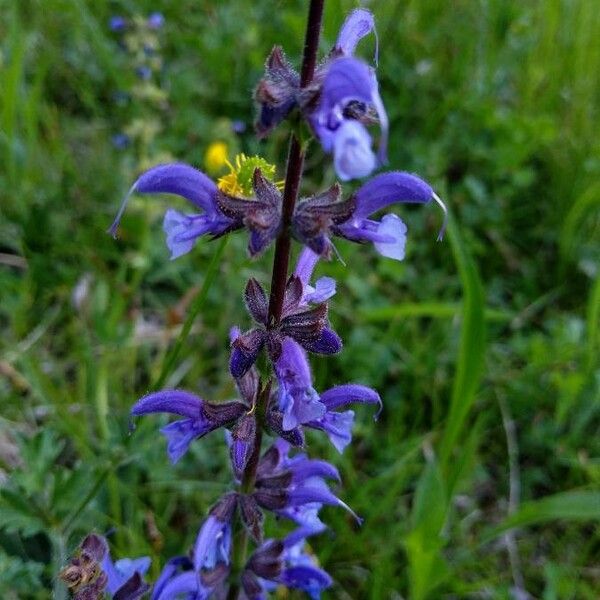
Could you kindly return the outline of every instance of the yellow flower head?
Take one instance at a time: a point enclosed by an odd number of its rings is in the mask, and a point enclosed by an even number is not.
[[[249,197],[253,195],[253,189],[252,185],[254,170],[258,167],[266,179],[272,182],[274,182],[276,167],[257,155],[248,157],[244,153],[236,155],[234,166],[229,161],[225,161],[231,172],[222,177],[218,181],[218,186],[221,191],[233,196],[240,196]],[[274,184],[281,189],[283,182],[278,181]]]
[[[215,141],[210,144],[207,149],[204,158],[204,164],[206,171],[212,174],[215,174],[222,170],[228,163],[227,156],[228,158],[228,147],[226,143],[222,141]]]

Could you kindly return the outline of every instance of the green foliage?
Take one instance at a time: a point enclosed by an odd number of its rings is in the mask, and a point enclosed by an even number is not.
[[[357,410],[355,443],[340,457],[319,435],[310,436],[308,450],[339,464],[344,483],[339,493],[366,521],[360,530],[346,515],[329,508],[325,516],[335,534],[314,539],[314,550],[336,581],[331,598],[509,598],[516,579],[505,544],[507,532],[514,538],[526,591],[543,600],[597,597],[600,389],[600,210],[600,11],[588,0],[457,2],[371,2],[379,27],[381,92],[391,120],[390,167],[416,172],[431,182],[452,210],[447,241],[434,243],[440,216],[432,207],[395,207],[409,226],[407,257],[402,264],[376,257],[371,248],[337,244],[344,261],[319,264],[319,273],[338,278],[338,291],[330,315],[346,346],[341,356],[314,363],[317,390],[350,380],[377,387],[385,403],[379,423],[372,423],[369,409]],[[67,597],[55,575],[88,530],[109,532],[114,556],[152,556],[154,577],[167,557],[189,549],[208,507],[230,483],[226,452],[219,434],[208,436],[174,467],[168,463],[157,417],[140,420],[130,435],[129,407],[152,387],[186,387],[214,401],[235,397],[227,371],[229,325],[249,325],[241,300],[244,281],[251,275],[267,284],[271,252],[257,263],[248,261],[241,235],[224,242],[201,242],[188,257],[170,262],[159,225],[165,206],[187,207],[177,200],[133,197],[116,242],[104,233],[140,165],[169,156],[201,166],[207,146],[217,140],[246,155],[260,154],[282,172],[288,139],[284,128],[262,144],[253,138],[251,94],[272,44],[281,43],[296,65],[302,44],[306,2],[128,1],[87,3],[79,0],[0,1],[0,598]],[[161,93],[158,104],[115,100],[115,93],[136,85],[135,73],[106,23],[113,13],[142,17],[157,9],[167,19],[160,38],[162,69],[152,76]],[[334,178],[331,162],[313,142],[309,148],[303,195],[329,186]],[[356,1],[327,0],[322,51],[329,50],[344,15]],[[116,150],[110,139],[133,121],[152,143]],[[516,466],[510,463],[499,399],[507,405],[517,451]],[[371,59],[374,41],[361,42],[360,55]],[[230,129],[233,119],[248,124],[242,136]]]

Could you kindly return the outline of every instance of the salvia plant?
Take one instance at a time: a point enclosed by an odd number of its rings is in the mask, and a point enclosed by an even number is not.
[[[161,412],[179,417],[160,430],[166,438],[169,459],[175,464],[195,440],[224,427],[234,480],[231,490],[218,499],[201,525],[192,551],[170,559],[153,585],[143,579],[150,563],[148,558],[112,560],[105,538],[89,534],[60,575],[78,600],[111,597],[117,600],[134,599],[150,592],[152,600],[225,598],[259,600],[282,586],[303,591],[314,599],[333,582],[306,547],[306,540],[327,529],[318,514],[325,504],[353,512],[329,487],[341,479],[334,464],[309,456],[305,440],[306,428],[323,432],[340,453],[351,442],[354,413],[348,406],[357,403],[374,405],[378,414],[382,403],[377,391],[352,382],[320,392],[314,389],[308,356],[337,354],[343,343],[328,322],[328,302],[336,293],[336,282],[328,276],[312,281],[317,261],[335,256],[334,238],[373,244],[380,255],[403,260],[407,228],[399,217],[390,213],[377,220],[371,216],[393,203],[442,203],[428,184],[413,174],[393,171],[376,175],[346,198],[339,183],[318,194],[298,198],[309,130],[332,157],[340,181],[365,177],[386,162],[387,120],[374,68],[353,55],[360,39],[376,30],[371,12],[358,8],[345,19],[333,49],[320,62],[316,62],[324,0],[311,0],[301,70],[296,72],[280,47],[273,48],[254,94],[258,109],[256,130],[262,137],[286,120],[292,124],[285,182],[275,181],[275,168],[259,157],[239,156],[230,173],[216,182],[187,164],[169,164],[153,167],[136,179],[110,230],[114,235],[130,194],[168,193],[182,196],[193,204],[197,212],[188,215],[169,208],[163,221],[168,245],[174,259],[190,251],[198,237],[208,235],[212,240],[239,230],[247,230],[249,255],[256,258],[275,242],[270,292],[252,277],[245,286],[244,301],[254,325],[244,331],[232,326],[229,370],[237,386],[238,399],[217,403],[188,391],[167,389],[143,396],[130,410],[134,417]],[[280,539],[265,539],[263,524],[269,516],[291,521],[295,527]],[[288,273],[292,240],[303,245],[292,273]],[[381,130],[378,148],[374,153],[368,126],[378,124]]]
[[[156,139],[161,131],[164,114],[168,107],[168,91],[162,84],[161,77],[164,67],[161,43],[161,31],[165,23],[162,13],[154,12],[146,17],[139,15],[128,18],[116,15],[109,19],[108,26],[118,43],[126,70],[123,79],[129,83],[114,93],[115,103],[127,116],[117,132],[112,137],[113,145],[119,150],[131,149],[136,157],[135,169],[142,170],[157,162],[163,162],[171,159],[168,154],[156,151]]]

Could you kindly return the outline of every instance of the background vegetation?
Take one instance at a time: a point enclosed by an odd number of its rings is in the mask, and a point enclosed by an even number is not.
[[[330,598],[493,598],[596,599],[600,588],[600,365],[598,359],[600,307],[599,251],[600,245],[600,12],[594,0],[388,0],[368,3],[379,23],[381,92],[391,118],[390,166],[416,172],[432,183],[451,208],[454,218],[445,243],[434,242],[441,215],[430,207],[399,207],[410,231],[407,259],[401,264],[376,256],[372,249],[339,244],[345,263],[321,264],[318,272],[339,278],[331,317],[346,343],[344,354],[316,364],[317,390],[351,379],[379,389],[385,410],[376,425],[367,409],[359,411],[356,442],[341,458],[316,435],[310,446],[340,466],[345,484],[339,493],[366,521],[360,529],[340,511],[326,510],[332,532],[313,541],[314,550],[337,581]],[[184,321],[194,307],[201,308],[165,385],[187,387],[210,399],[230,398],[234,391],[226,370],[228,326],[247,323],[239,293],[249,274],[267,282],[271,255],[250,263],[240,236],[225,246],[211,286],[207,274],[219,243],[201,242],[189,257],[170,262],[159,223],[171,199],[134,199],[116,243],[104,232],[139,168],[170,156],[201,166],[211,142],[224,141],[231,152],[259,153],[283,167],[286,131],[261,145],[253,139],[251,92],[271,45],[282,42],[291,57],[301,54],[305,1],[0,0],[0,596],[7,599],[65,597],[55,573],[88,530],[109,532],[115,556],[152,555],[154,576],[165,559],[191,545],[204,513],[230,480],[223,440],[217,433],[198,443],[174,469],[168,463],[156,419],[144,419],[130,435],[128,407],[156,382]],[[131,59],[107,24],[113,14],[144,17],[160,10],[167,21],[158,35],[162,64],[154,65],[150,91],[141,88]],[[312,145],[304,191],[322,187],[334,180],[330,162]],[[345,14],[356,2],[328,0],[322,49],[329,49]],[[130,145],[119,150],[112,137],[126,131]],[[233,121],[246,123],[246,133],[233,133]],[[372,57],[373,42],[361,44],[363,56]]]

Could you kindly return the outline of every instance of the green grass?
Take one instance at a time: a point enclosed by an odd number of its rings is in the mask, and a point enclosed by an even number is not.
[[[344,481],[339,493],[366,521],[360,529],[341,511],[324,511],[332,530],[311,544],[337,583],[327,598],[510,598],[516,578],[535,599],[596,599],[598,588],[600,461],[600,277],[600,13],[591,1],[389,1],[370,4],[379,23],[381,92],[391,119],[390,167],[416,172],[431,182],[451,208],[452,220],[445,242],[434,242],[441,215],[431,207],[397,207],[409,227],[407,258],[401,264],[376,256],[372,248],[338,244],[345,263],[320,264],[319,271],[339,280],[330,317],[346,343],[342,355],[313,363],[317,390],[350,380],[378,388],[385,410],[376,424],[369,409],[358,409],[355,442],[341,457],[318,435],[309,437],[309,450],[338,464]],[[167,557],[187,551],[209,506],[230,483],[223,439],[216,433],[197,443],[175,468],[169,465],[156,418],[141,419],[130,434],[128,408],[154,386],[182,386],[214,401],[231,398],[235,390],[226,370],[228,327],[250,324],[242,305],[242,287],[250,275],[268,285],[272,251],[255,263],[247,259],[242,236],[232,236],[227,245],[202,241],[189,256],[170,262],[159,222],[171,199],[133,198],[116,243],[105,232],[140,166],[170,157],[202,166],[204,151],[216,138],[227,142],[233,152],[260,153],[283,168],[286,145],[285,128],[264,143],[231,133],[230,120],[253,121],[250,94],[272,44],[281,43],[297,64],[302,42],[305,2],[142,1],[0,0],[0,537],[0,598],[66,598],[56,574],[87,531],[109,532],[115,556],[152,556],[154,577]],[[106,24],[111,14],[144,15],[160,9],[167,19],[161,40],[164,68],[156,81],[168,101],[115,101],[115,91],[132,89],[137,80]],[[306,164],[305,194],[332,183],[331,163],[313,143]],[[322,51],[328,50],[344,15],[356,2],[327,0]],[[137,121],[141,137],[125,151],[115,150],[110,137]],[[517,567],[508,555],[511,538],[519,558]],[[364,41],[360,52],[371,57],[373,41]]]

